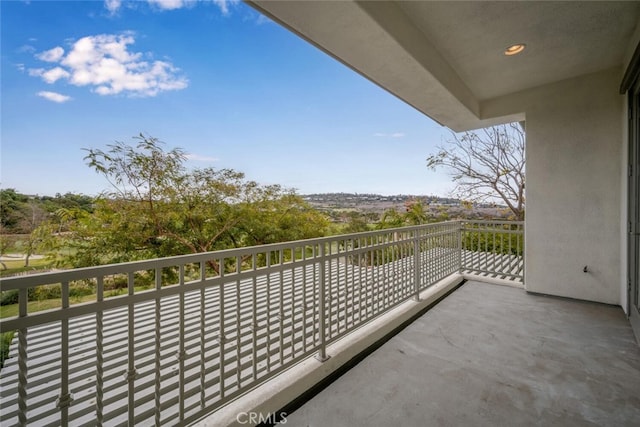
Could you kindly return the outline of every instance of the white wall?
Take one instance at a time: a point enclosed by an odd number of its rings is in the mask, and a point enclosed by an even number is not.
[[[527,143],[526,148],[525,284],[528,291],[614,304],[627,304],[622,285],[626,276],[626,264],[623,260],[624,181],[621,177],[626,169],[623,151],[627,149],[627,142],[623,136],[624,97],[618,93],[621,76],[620,67],[579,77],[485,102],[482,106],[483,116],[500,116],[515,111],[524,111],[526,116]],[[590,271],[583,274],[585,264]]]
[[[611,70],[573,79],[536,89],[526,95],[527,141],[526,234],[526,288],[530,291],[614,304],[621,304],[621,282],[625,273],[622,269],[621,256],[622,163],[624,144],[620,121],[623,113],[621,97],[618,93],[620,69]],[[582,272],[585,264],[590,272]]]
[[[627,48],[624,66],[483,102],[481,108],[482,118],[499,117],[518,111],[525,111],[527,126],[527,152],[526,287],[531,291],[597,301],[620,305],[627,312],[627,177],[628,125],[626,96],[619,94],[619,87],[625,70],[640,39],[640,22]],[[581,268],[587,264],[592,272],[587,274],[581,273]]]

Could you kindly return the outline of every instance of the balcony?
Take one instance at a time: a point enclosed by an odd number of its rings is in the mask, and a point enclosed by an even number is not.
[[[217,425],[246,398],[261,393],[259,386],[300,376],[300,368],[332,371],[355,350],[390,330],[402,313],[415,317],[467,278],[523,288],[523,224],[513,222],[457,221],[113,265],[5,279],[1,290],[19,292],[19,316],[0,321],[1,332],[16,331],[10,355],[2,371],[0,392],[2,425],[161,425],[187,425],[214,414],[205,424]],[[551,309],[515,302],[515,308],[523,317],[496,317],[504,299],[506,310],[513,310],[511,297],[502,297],[497,289],[477,292],[468,303],[457,303],[459,311],[470,317],[469,322],[453,321],[461,330],[445,334],[447,345],[465,348],[466,342],[486,336],[513,351],[517,342],[537,353],[527,359],[546,364],[544,345],[557,343],[565,329],[566,317],[559,317],[542,338],[535,332],[523,332],[512,340],[508,333],[519,333],[522,320]],[[595,305],[618,313],[618,326],[610,327],[593,318],[594,328],[622,346],[575,341],[573,346],[550,353],[548,357],[570,357],[588,346],[605,346],[613,362],[597,359],[600,375],[623,375],[636,389],[640,381],[639,348],[628,345],[634,338],[621,309]],[[35,312],[37,290],[45,285],[60,290],[60,308]],[[74,297],[77,287],[95,288],[94,301],[78,303]],[[420,351],[437,351],[442,345],[421,340]],[[468,285],[444,301],[455,305]],[[580,303],[548,298],[565,309]],[[519,289],[508,289],[523,297],[536,299]],[[549,398],[554,390],[536,390]],[[479,307],[487,304],[497,310],[482,311]],[[291,400],[283,393],[281,408]],[[493,329],[496,320],[503,328]],[[637,400],[631,410],[639,411]],[[455,354],[473,357],[459,350]]]
[[[519,289],[468,281],[440,303],[392,338],[309,401],[287,416],[287,426],[391,426],[395,425],[412,426],[498,426],[502,425],[545,426],[637,426],[640,419],[640,352],[627,319],[620,307],[525,293]],[[249,416],[242,414],[238,420],[245,421]]]

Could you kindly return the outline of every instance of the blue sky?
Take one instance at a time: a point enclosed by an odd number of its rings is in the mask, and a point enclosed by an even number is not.
[[[295,188],[299,193],[332,192],[447,195],[452,186],[449,175],[427,170],[425,158],[449,135],[449,131],[280,26],[263,17],[247,5],[234,1],[157,0],[128,2],[111,0],[106,2],[2,1],[0,5],[1,29],[1,133],[0,186],[30,194],[51,195],[70,191],[93,195],[107,188],[108,183],[85,165],[83,148],[102,148],[115,141],[131,142],[140,131],[160,139],[170,147],[180,147],[190,154],[189,167],[235,168],[258,182]]]

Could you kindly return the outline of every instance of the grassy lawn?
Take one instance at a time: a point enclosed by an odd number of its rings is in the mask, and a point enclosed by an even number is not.
[[[24,267],[24,259],[15,259],[17,260],[3,261],[6,266],[7,266],[7,270],[0,270],[0,277],[8,277],[13,275],[19,273],[26,271],[41,270],[45,270],[49,268],[49,261],[45,259],[31,259],[28,267]]]
[[[42,270],[48,269],[48,261],[45,259],[31,259],[28,267],[24,266],[25,262],[24,259],[11,260],[3,261],[7,268],[6,270],[0,270],[0,277],[8,277],[25,271]],[[11,331],[0,334],[0,369],[4,366],[4,361],[8,355],[10,345],[15,333],[14,331]],[[29,304],[29,311],[46,310],[60,305],[59,299],[57,302],[41,301],[43,302],[35,301]],[[18,304],[4,306],[0,306],[0,318],[18,316]]]
[[[50,299],[48,300],[36,301],[32,301],[28,302],[28,313],[40,311],[57,308],[61,307],[61,299]],[[18,315],[18,304],[13,304],[9,305],[0,306],[0,318],[13,317]],[[87,300],[90,300],[91,296],[87,296]],[[95,297],[92,298],[95,300]]]
[[[61,299],[58,298],[54,299],[49,299],[29,301],[27,305],[27,312],[32,313],[45,310],[60,308],[61,306]],[[14,317],[18,315],[18,304],[11,304],[0,306],[0,318]],[[88,302],[96,301],[96,294],[91,295],[86,295],[78,297],[70,297],[70,305]],[[115,291],[109,291],[105,292],[105,298],[109,298],[115,296],[126,295],[126,289],[119,292]],[[140,288],[136,287],[136,291],[148,290],[150,288]]]

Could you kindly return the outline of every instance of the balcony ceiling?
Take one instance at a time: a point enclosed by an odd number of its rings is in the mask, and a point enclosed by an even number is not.
[[[622,65],[631,40],[640,23],[640,2],[488,2],[388,1],[366,2],[282,1],[260,0],[248,3],[435,120],[456,130],[472,128],[522,117],[482,118],[482,102],[558,81]],[[528,46],[523,53],[509,58],[503,54],[505,48],[515,43],[524,43]]]

